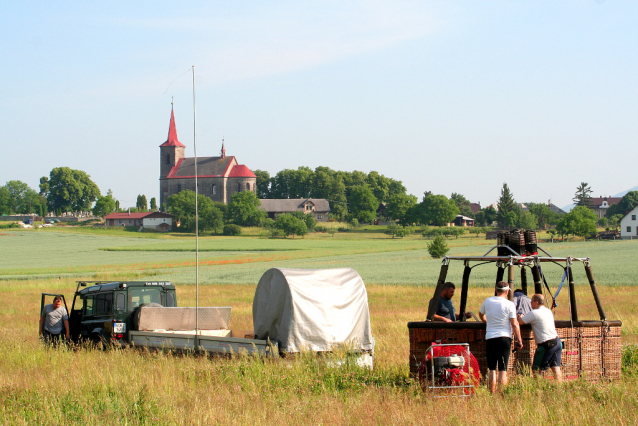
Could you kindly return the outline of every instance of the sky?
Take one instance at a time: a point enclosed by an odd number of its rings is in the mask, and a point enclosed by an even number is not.
[[[123,207],[134,206],[138,194],[159,198],[159,147],[167,138],[172,100],[179,140],[187,146],[185,155],[192,158],[195,121],[198,156],[218,156],[224,138],[227,153],[252,169],[267,170],[272,176],[280,170],[324,166],[343,171],[375,171],[402,182],[420,201],[424,191],[450,196],[454,191],[485,207],[498,200],[503,183],[507,183],[517,201],[569,205],[580,182],[588,182],[595,197],[614,195],[638,185],[635,167],[638,154],[638,2],[630,1],[390,1],[270,1],[4,2],[0,19],[0,125],[2,130],[0,184],[19,179],[38,191],[39,179],[58,166],[86,171],[104,194],[110,189]],[[193,65],[196,91],[194,122],[193,95]]]

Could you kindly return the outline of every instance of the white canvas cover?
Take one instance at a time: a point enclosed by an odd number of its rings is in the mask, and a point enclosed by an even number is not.
[[[354,349],[372,351],[375,345],[371,330],[366,288],[359,274],[353,268],[321,269],[302,269],[272,268],[264,273],[258,284],[253,301],[253,319],[255,338],[266,339],[277,342],[281,351],[288,352],[298,352],[303,349],[309,349],[315,351],[329,351],[337,344],[347,344]]]

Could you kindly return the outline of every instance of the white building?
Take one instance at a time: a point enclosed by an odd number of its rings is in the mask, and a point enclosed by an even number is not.
[[[623,217],[620,221],[620,229],[622,239],[627,239],[635,237],[638,238],[638,206],[636,206],[626,214]]]

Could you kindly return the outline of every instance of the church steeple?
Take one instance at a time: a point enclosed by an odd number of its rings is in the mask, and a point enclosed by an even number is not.
[[[224,139],[222,139],[221,157],[221,158],[225,158],[226,154],[224,143]]]
[[[167,141],[163,143],[160,147],[171,146],[182,147],[186,147],[178,139],[176,129],[173,108],[173,103],[171,103],[172,107],[171,108],[171,116],[170,120],[168,136]]]

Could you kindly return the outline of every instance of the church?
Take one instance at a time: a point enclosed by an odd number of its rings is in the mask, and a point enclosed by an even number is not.
[[[228,204],[233,194],[243,191],[251,191],[256,193],[256,176],[247,166],[239,164],[234,156],[226,156],[223,140],[220,157],[197,157],[197,174],[199,194],[206,196],[214,201]],[[169,197],[183,190],[195,191],[195,157],[189,158],[184,157],[186,146],[178,140],[173,111],[172,107],[167,141],[160,145],[160,206],[164,207]]]

